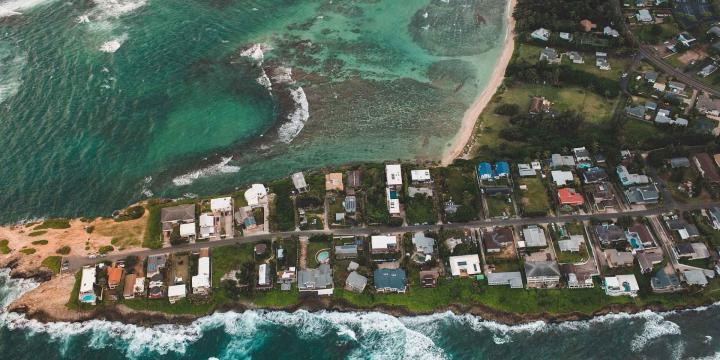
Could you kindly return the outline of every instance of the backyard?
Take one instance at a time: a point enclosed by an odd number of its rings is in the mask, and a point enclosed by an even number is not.
[[[547,191],[541,179],[536,177],[532,178],[521,178],[518,184],[527,186],[527,190],[520,190],[520,198],[521,196],[520,204],[522,205],[525,216],[543,216],[547,214],[550,207],[550,204]]]

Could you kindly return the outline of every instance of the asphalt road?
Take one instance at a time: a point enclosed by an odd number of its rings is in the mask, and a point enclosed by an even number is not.
[[[683,211],[703,209],[715,206],[720,206],[720,202],[705,202],[690,204],[678,204],[672,207],[666,206],[643,210],[581,215],[570,215],[534,218],[518,218],[483,220],[461,223],[438,225],[422,225],[395,227],[363,227],[344,229],[301,231],[294,231],[270,233],[231,238],[207,242],[200,242],[158,249],[149,249],[114,253],[101,258],[91,259],[87,257],[71,256],[66,257],[69,263],[69,271],[76,270],[86,265],[94,264],[103,260],[113,261],[123,259],[130,255],[146,257],[152,255],[182,252],[190,252],[197,251],[202,248],[212,248],[235,244],[252,243],[269,239],[296,236],[308,236],[320,234],[332,234],[338,236],[347,236],[366,235],[386,233],[399,233],[445,229],[479,228],[480,227],[526,225],[531,224],[557,222],[586,221],[593,219],[604,220],[614,219],[624,215],[636,217],[654,216],[675,210]]]
[[[679,81],[696,89],[701,90],[716,97],[720,97],[720,91],[717,90],[705,84],[697,79],[691,74],[687,74],[674,67],[658,55],[653,47],[648,45],[641,45],[638,52],[647,60],[664,72],[674,77]]]

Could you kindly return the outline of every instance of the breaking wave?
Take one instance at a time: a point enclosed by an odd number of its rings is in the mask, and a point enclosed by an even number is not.
[[[289,143],[297,136],[304,127],[306,122],[309,118],[310,115],[309,110],[309,105],[304,91],[302,87],[297,87],[299,88],[289,90],[295,105],[295,109],[286,117],[289,121],[281,125],[278,130],[278,134],[279,138],[282,142]]]
[[[232,161],[232,156],[229,157],[223,157],[219,163],[211,165],[202,169],[196,170],[173,178],[172,182],[177,186],[183,186],[192,184],[196,180],[203,177],[226,173],[234,173],[239,171],[241,167],[228,164]]]
[[[0,1],[0,18],[5,17],[17,15],[22,15],[21,11],[27,10],[39,5],[51,2],[53,0],[8,0],[6,1]]]
[[[115,38],[102,44],[99,50],[103,52],[109,53],[113,53],[117,51],[127,39],[128,37],[127,33],[124,33],[118,37]]]

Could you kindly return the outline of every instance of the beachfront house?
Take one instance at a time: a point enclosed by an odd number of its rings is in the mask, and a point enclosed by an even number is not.
[[[211,211],[214,218],[214,223],[220,228],[219,232],[221,238],[230,237],[234,237],[234,202],[232,197],[224,197],[218,198],[211,199],[210,204]],[[209,221],[207,219],[204,225],[209,225]],[[202,230],[202,220],[201,222],[201,232]]]
[[[195,232],[195,204],[185,204],[176,206],[161,208],[161,217],[162,231],[165,237],[168,239],[174,228],[180,226],[182,231],[182,225],[185,225],[185,234],[190,235],[188,232],[190,228],[186,225],[191,225],[193,236]]]
[[[316,269],[303,269],[298,272],[298,288],[301,293],[314,293],[317,295],[333,295],[333,285],[332,270],[329,264],[322,264]]]
[[[344,190],[343,177],[343,173],[330,173],[325,175],[325,191],[334,191],[341,192]]]
[[[132,299],[136,296],[135,295],[134,286],[137,278],[137,274],[129,274],[125,276],[125,277],[123,289],[123,298],[127,300]]]
[[[123,271],[123,269],[119,267],[108,267],[107,270],[107,284],[109,289],[114,289],[118,287],[122,279]]]
[[[626,275],[619,275],[612,277],[605,277],[603,284],[606,294],[610,296],[622,296],[624,295],[633,297],[637,296],[639,289],[639,285],[634,275],[630,274]]]
[[[498,286],[507,285],[511,288],[523,288],[522,276],[520,272],[495,272],[487,274],[488,285],[494,286]]]
[[[346,290],[358,293],[362,293],[367,285],[368,279],[364,276],[361,275],[355,271],[352,271],[346,279],[346,283],[345,288]]]
[[[80,286],[78,300],[82,303],[96,305],[97,297],[94,290],[94,286],[96,281],[96,270],[95,266],[85,266],[82,270]]]
[[[172,304],[173,304],[182,299],[186,297],[186,286],[183,284],[176,284],[178,285],[173,285],[168,287],[168,301]]]
[[[387,164],[386,167],[386,180],[388,188],[396,188],[402,186],[403,182],[402,177],[401,165],[397,164]]]
[[[267,190],[263,184],[252,184],[250,188],[244,192],[244,196],[248,205],[249,206],[254,208],[256,207],[260,207],[268,203],[268,195]]]
[[[529,261],[529,260],[524,263],[524,267],[528,288],[550,288],[559,286],[561,273],[557,262],[553,261]]]
[[[205,248],[200,250],[200,255],[198,261],[198,268],[197,275],[193,276],[191,280],[192,290],[192,294],[203,295],[208,295],[210,291],[211,286],[210,281],[210,259],[208,255],[209,250]]]
[[[308,188],[304,175],[301,171],[296,173],[292,174],[291,178],[294,186],[298,193],[302,193],[307,192]]]
[[[383,268],[374,270],[373,276],[375,291],[379,293],[403,293],[407,290],[406,281],[406,272],[402,269],[391,269]]]
[[[471,255],[453,256],[449,257],[448,261],[449,260],[451,271],[452,276],[461,277],[465,277],[483,273],[482,272],[482,268],[478,254],[469,254]]]

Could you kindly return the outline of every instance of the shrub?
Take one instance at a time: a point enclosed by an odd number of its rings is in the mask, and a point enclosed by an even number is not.
[[[36,249],[32,248],[24,248],[20,250],[20,252],[26,255],[31,255],[35,253],[36,251]]]
[[[49,219],[47,220],[46,220],[41,224],[35,227],[34,230],[47,229],[65,229],[70,228],[70,224],[68,220],[66,219]]]
[[[8,254],[11,251],[8,245],[9,244],[9,240],[5,239],[1,239],[3,240],[0,240],[0,253],[4,254]]]
[[[106,254],[110,252],[114,251],[114,247],[111,245],[107,245],[99,248],[98,252],[101,254]]]
[[[71,250],[70,246],[66,246],[68,245],[64,246],[63,246],[57,249],[56,252],[58,254],[64,255],[68,255],[71,251]]]
[[[86,233],[91,234],[94,230],[94,226],[90,225],[85,228]]]
[[[37,240],[32,242],[32,245],[46,245],[48,244],[48,240]]]
[[[520,109],[519,105],[515,104],[514,104],[505,103],[500,105],[495,108],[495,113],[501,115],[514,116],[518,114],[520,110]]]
[[[116,217],[115,216],[115,221],[119,222],[124,221],[139,219],[144,215],[145,209],[143,206],[137,205],[139,206],[133,206],[126,209]]]
[[[44,266],[53,271],[53,273],[57,274],[60,272],[61,264],[61,257],[59,256],[49,256],[42,261],[42,266]]]
[[[45,230],[42,230],[38,231],[34,231],[29,233],[28,236],[33,237],[35,237],[43,235],[47,233],[47,231]]]

